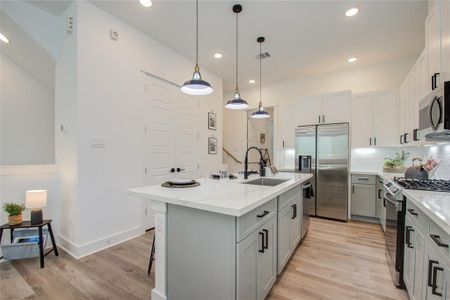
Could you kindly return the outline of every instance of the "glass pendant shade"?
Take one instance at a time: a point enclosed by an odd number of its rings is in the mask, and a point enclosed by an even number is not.
[[[259,94],[260,100],[258,108],[255,112],[252,113],[251,118],[258,119],[270,118],[270,114],[266,111],[264,109],[262,105],[262,60],[262,44],[265,40],[265,38],[260,36],[257,40],[260,46],[259,65]]]
[[[233,99],[229,100],[225,106],[226,108],[231,109],[244,109],[248,108],[248,104],[246,100],[242,99],[238,90],[236,90],[234,95]]]
[[[207,95],[212,93],[213,89],[209,83],[203,80],[202,80],[198,65],[197,67],[196,65],[195,70],[193,76],[191,80],[185,82],[181,88],[181,91],[186,94],[191,95]]]

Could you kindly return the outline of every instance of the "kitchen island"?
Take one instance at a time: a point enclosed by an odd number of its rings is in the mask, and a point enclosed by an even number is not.
[[[141,198],[151,200],[155,216],[156,253],[155,270],[155,287],[152,291],[152,299],[263,299],[269,291],[301,239],[302,195],[302,183],[311,178],[312,174],[279,173],[275,176],[266,179],[273,180],[264,184],[277,184],[272,186],[247,184],[261,177],[252,176],[247,180],[240,178],[233,180],[226,179],[218,180],[204,178],[198,180],[201,186],[184,189],[175,189],[165,188],[158,185],[129,189],[128,194]]]

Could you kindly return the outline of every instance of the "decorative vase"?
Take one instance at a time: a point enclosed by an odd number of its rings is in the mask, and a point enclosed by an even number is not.
[[[18,215],[14,216],[10,216],[8,217],[9,225],[18,225],[23,223],[23,220],[22,215]]]

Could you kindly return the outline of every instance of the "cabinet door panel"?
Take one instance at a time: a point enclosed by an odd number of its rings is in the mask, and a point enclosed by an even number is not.
[[[288,204],[285,208],[278,212],[278,273],[281,273],[284,267],[289,259],[291,253],[290,250],[290,226],[291,208]]]
[[[414,284],[415,262],[415,244],[414,242],[415,230],[411,221],[408,217],[405,220],[405,234],[404,257],[404,273],[403,271],[405,285],[412,299],[414,291]]]
[[[444,263],[442,258],[437,252],[431,242],[427,242],[425,248],[426,253],[425,257],[426,257],[424,268],[424,277],[426,290],[425,293],[427,300],[435,300],[446,299],[446,294],[448,275],[448,270]],[[432,287],[427,284],[428,278],[430,278],[432,283],[435,283],[436,288],[434,292]],[[442,270],[435,270],[435,267],[442,268]],[[442,295],[435,295],[439,293]]]
[[[322,102],[322,112],[323,118],[322,123],[329,123],[350,122],[351,116],[351,91],[345,91],[329,94],[323,95]]]
[[[397,127],[397,103],[396,99],[398,94],[394,91],[384,91],[380,92],[374,93],[373,98],[373,136],[374,138],[373,143],[376,146],[383,147],[394,146],[398,144]]]
[[[309,96],[300,98],[298,102],[296,102],[295,117],[296,122],[296,126],[301,125],[311,125],[319,123],[319,115],[321,118],[322,112],[322,96]],[[292,106],[290,109],[292,110]]]
[[[414,285],[413,300],[419,300],[423,299],[424,274],[424,265],[425,245],[425,241],[424,237],[421,233],[417,227],[415,227],[414,238],[415,260],[415,270]]]
[[[257,299],[257,286],[258,264],[258,252],[262,246],[262,242],[258,234],[258,230],[250,235],[244,240],[237,244],[237,292],[237,299]]]
[[[368,93],[364,94],[355,95],[352,100],[352,147],[366,147],[371,146],[372,142],[372,133],[373,129],[372,116],[372,95]]]
[[[278,116],[281,132],[281,148],[294,148],[295,132],[295,127],[298,125],[296,119],[297,121],[296,110],[292,108],[298,105],[294,102],[290,102],[286,103],[280,102]]]
[[[371,217],[375,217],[375,202],[376,204],[375,197],[375,189],[376,191],[375,185],[352,184],[351,213],[354,215]]]
[[[450,17],[449,19],[450,13],[450,1],[446,0],[441,2],[441,16],[442,20],[441,27],[442,54],[442,78],[443,78],[442,82],[446,81],[450,81]]]
[[[277,273],[276,266],[276,243],[277,239],[276,234],[277,231],[276,226],[276,218],[272,218],[272,219],[263,225],[262,225],[260,231],[264,233],[265,242],[265,246],[264,253],[258,253],[258,282],[257,286],[258,290],[258,299],[264,299],[269,292],[275,282]],[[244,299],[250,299],[248,298],[241,298]]]
[[[290,222],[290,231],[289,229],[290,235],[290,246],[291,252],[294,250],[300,240],[301,234],[301,226],[299,221],[302,213],[299,201],[299,199],[297,199],[289,206],[291,211]]]
[[[434,74],[441,72],[441,28],[440,5],[440,1],[436,1],[434,9],[430,12],[428,17],[426,20],[426,45],[428,56],[428,75],[430,87],[431,87],[431,79]]]
[[[430,81],[428,75],[428,68],[427,51],[425,50],[422,55],[419,59],[420,67],[420,99],[423,99],[430,91],[430,86],[431,88]]]

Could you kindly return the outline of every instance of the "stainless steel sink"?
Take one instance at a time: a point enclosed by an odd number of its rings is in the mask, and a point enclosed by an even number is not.
[[[275,186],[280,184],[289,180],[290,179],[282,179],[264,178],[259,178],[254,180],[243,182],[241,183],[244,184],[257,185],[264,186]]]

